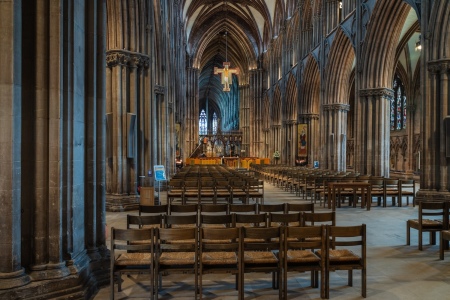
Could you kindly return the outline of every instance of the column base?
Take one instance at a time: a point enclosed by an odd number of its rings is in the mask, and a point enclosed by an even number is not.
[[[34,280],[32,281],[37,281],[53,279],[62,278],[67,276],[71,274],[69,270],[66,266],[66,262],[60,262],[62,263],[54,264],[34,265],[30,266],[30,271],[31,269],[30,277]]]
[[[19,287],[27,284],[31,281],[30,277],[26,274],[24,268],[20,270],[15,272],[7,273],[0,273],[0,290],[7,289],[9,289]]]
[[[106,197],[106,211],[111,212],[117,212],[133,210],[138,210],[139,208],[140,199],[139,195],[115,195],[107,194]]]

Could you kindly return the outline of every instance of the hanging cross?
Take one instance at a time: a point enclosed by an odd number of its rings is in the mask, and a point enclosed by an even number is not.
[[[230,64],[230,62],[223,62],[224,69],[223,67],[223,69],[215,67],[214,68],[214,75],[221,74],[221,82],[224,86],[223,91],[230,91],[230,87],[232,79],[232,75],[233,73],[237,75],[239,75],[239,68],[232,69],[229,68]]]

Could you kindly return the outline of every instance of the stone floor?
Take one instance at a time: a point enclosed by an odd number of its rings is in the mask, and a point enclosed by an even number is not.
[[[446,253],[447,257],[443,261],[439,260],[439,245],[428,245],[428,234],[424,235],[424,247],[422,252],[417,249],[417,243],[418,235],[416,230],[412,230],[411,246],[406,246],[406,220],[417,217],[417,208],[410,206],[399,207],[374,207],[369,211],[364,209],[345,206],[337,209],[337,225],[354,225],[363,223],[367,224],[367,299],[381,299],[385,300],[404,299],[450,299],[450,253]],[[163,287],[159,294],[160,299],[194,299],[193,279],[192,275],[170,275],[163,277]],[[330,273],[330,299],[361,299],[361,284],[359,271],[354,271],[354,282],[353,287],[347,286],[347,271]],[[203,297],[207,299],[237,299],[237,292],[234,288],[234,277],[223,275],[208,275],[204,284]],[[245,274],[245,299],[278,299],[278,291],[271,288],[271,278],[269,274]],[[309,274],[291,273],[288,284],[288,299],[320,299],[319,290],[309,287]],[[123,276],[124,280],[122,292],[118,293],[116,285],[115,299],[149,299],[149,280],[144,277],[139,279]],[[295,202],[308,201],[265,183],[265,203]],[[137,214],[136,210],[129,212],[107,212],[107,222],[109,227],[126,228],[126,214]],[[98,292],[94,299],[98,300],[110,298],[110,287],[105,287]],[[326,210],[316,203],[316,211]],[[164,192],[161,192],[161,201],[165,203]]]

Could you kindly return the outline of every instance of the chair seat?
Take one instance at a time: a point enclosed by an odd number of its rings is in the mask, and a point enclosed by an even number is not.
[[[288,249],[286,258],[288,263],[312,263],[319,262],[320,258],[311,251],[307,250],[289,250]]]
[[[216,265],[233,264],[237,264],[238,260],[237,254],[233,252],[206,252],[202,253],[202,263],[206,265]]]
[[[443,225],[442,221],[436,220],[426,219],[422,219],[422,226],[425,227],[440,227]],[[418,219],[410,219],[409,221],[411,225],[414,225],[419,226],[419,224],[420,224]]]
[[[346,249],[341,249],[337,250],[333,249],[329,249],[329,261],[332,262],[349,262],[353,261],[357,262],[361,260],[361,259],[362,258],[355,254],[350,250]],[[318,256],[321,256],[321,250],[319,250],[316,252]]]
[[[163,253],[162,253],[159,259],[159,263],[162,265],[191,265],[195,263],[195,253],[193,252],[165,252]]]
[[[194,243],[195,241],[195,239],[185,239],[181,240],[172,240],[165,242],[168,244],[185,244]]]
[[[278,260],[275,254],[271,252],[264,251],[258,252],[260,251],[245,251],[244,254],[244,263],[257,264],[272,263],[276,263],[279,261]]]
[[[123,253],[118,256],[116,260],[115,265],[120,266],[141,265],[146,264],[150,265],[151,263],[151,254],[149,253]]]

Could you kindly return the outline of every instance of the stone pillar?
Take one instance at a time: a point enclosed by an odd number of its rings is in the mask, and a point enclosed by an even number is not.
[[[450,122],[449,118],[450,112],[449,102],[450,96],[448,92],[449,86],[450,59],[442,59],[428,62],[427,76],[428,80],[426,97],[424,98],[423,121],[423,156],[421,157],[422,167],[422,172],[420,188],[417,195],[417,201],[438,200],[445,199],[450,201],[450,196],[449,189],[450,185],[449,180],[449,159],[447,156],[447,144],[450,137]]]
[[[379,176],[389,177],[390,127],[390,102],[393,95],[393,90],[386,88],[376,88],[372,89],[364,89],[359,91],[359,104],[355,113],[357,117],[355,141],[356,145],[355,170],[362,174],[367,174]]]
[[[200,73],[198,69],[189,67],[187,70],[187,89],[186,110],[185,112],[186,120],[185,124],[182,124],[182,130],[186,132],[185,137],[186,138],[184,147],[183,148],[183,157],[188,158],[198,145],[198,128],[199,114],[198,85],[199,73]]]
[[[111,211],[135,209],[138,204],[137,190],[138,182],[144,168],[141,162],[145,160],[145,153],[137,149],[144,148],[145,139],[139,134],[143,132],[148,136],[145,124],[141,121],[150,113],[150,104],[144,102],[141,98],[145,98],[148,88],[143,78],[148,76],[147,70],[149,66],[149,57],[143,54],[124,50],[108,50],[106,57],[107,68],[106,73],[106,92],[107,102],[106,111],[108,127],[106,144],[107,142],[109,150],[107,152],[108,161],[106,170],[107,209]],[[139,169],[141,174],[137,174]]]
[[[86,59],[87,61],[86,102],[86,143],[87,147],[86,154],[87,175],[86,182],[86,192],[85,196],[86,204],[86,246],[88,254],[92,261],[98,261],[107,256],[105,228],[106,219],[104,214],[105,208],[105,183],[106,178],[105,157],[105,139],[106,135],[105,118],[106,109],[105,102],[105,74],[106,70],[105,65],[106,57],[105,52],[106,42],[105,27],[106,29],[105,8],[105,3],[94,1],[89,1],[87,12],[87,38],[88,42],[86,47],[89,54]]]
[[[252,117],[250,111],[250,88],[249,84],[245,84],[240,86],[240,115],[239,119],[240,127],[242,131],[242,141],[239,149],[235,150],[244,150],[244,152],[235,153],[241,156],[249,156],[249,145],[251,144],[252,138],[250,134],[250,127]]]
[[[263,99],[262,95],[263,87],[263,70],[261,69],[250,70],[250,104],[249,102],[250,110],[250,122],[251,142],[249,152],[245,155],[256,157],[265,157],[263,125]]]
[[[0,2],[0,52],[4,63],[0,75],[0,119],[2,130],[0,130],[0,148],[3,152],[0,156],[0,190],[2,195],[0,209],[0,249],[0,290],[18,287],[29,283],[30,279],[22,266],[21,255],[21,221],[22,217],[21,210],[21,193],[22,183],[21,179],[22,169],[21,159],[22,125],[22,112],[21,73],[22,64],[21,60],[22,50],[22,1],[14,1]]]
[[[323,109],[328,115],[324,120],[326,129],[325,136],[326,143],[325,158],[327,160],[326,167],[332,170],[341,171],[346,171],[346,151],[347,129],[347,114],[351,107],[347,104],[342,104],[337,103],[331,104],[323,105]]]

